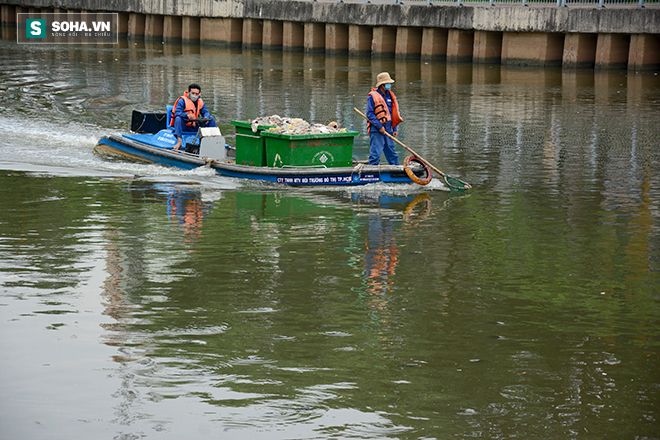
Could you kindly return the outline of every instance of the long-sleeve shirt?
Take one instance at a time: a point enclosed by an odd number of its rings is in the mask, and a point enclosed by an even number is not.
[[[368,95],[367,102],[367,111],[366,113],[368,118],[371,123],[370,132],[376,132],[380,131],[380,128],[384,126],[387,132],[393,135],[397,130],[397,126],[392,130],[392,125],[390,121],[383,125],[376,117],[374,113],[374,108],[375,106],[373,97],[370,95]],[[376,91],[383,96],[387,104],[390,115],[392,114],[392,99],[389,91],[386,91],[384,95],[380,89]]]
[[[175,117],[177,118],[181,117],[184,121],[188,121],[188,114],[184,111],[185,107],[185,99],[179,99],[175,111]],[[199,113],[199,117],[210,118],[211,116],[204,103]],[[199,103],[199,99],[193,104],[197,107]]]

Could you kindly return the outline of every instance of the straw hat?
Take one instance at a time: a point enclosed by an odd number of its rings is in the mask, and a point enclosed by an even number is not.
[[[380,85],[385,84],[390,84],[396,82],[389,76],[391,75],[387,72],[383,72],[377,75],[377,81],[376,88],[380,87]]]

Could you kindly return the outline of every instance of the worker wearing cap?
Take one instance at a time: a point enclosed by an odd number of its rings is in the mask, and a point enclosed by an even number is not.
[[[375,86],[368,95],[366,112],[368,119],[368,128],[370,135],[370,144],[369,165],[379,165],[380,156],[384,153],[387,160],[390,165],[399,165],[399,158],[395,150],[394,141],[385,134],[388,133],[394,137],[397,137],[397,126],[402,120],[399,113],[398,103],[395,94],[391,91],[391,87],[394,81],[390,76],[388,72],[383,72],[377,75],[377,81]]]

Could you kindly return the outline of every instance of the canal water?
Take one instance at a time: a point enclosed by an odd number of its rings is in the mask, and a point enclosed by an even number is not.
[[[0,398],[0,439],[468,439],[660,439],[660,78],[656,72],[528,69],[237,50],[131,42],[113,46],[19,45],[9,39],[0,41]],[[128,130],[132,109],[164,110],[193,82],[201,84],[203,98],[231,144],[234,135],[230,121],[276,114],[357,129],[354,156],[364,160],[369,152],[365,125],[352,108],[364,109],[368,90],[381,70],[392,73],[404,120],[399,138],[444,171],[472,183],[472,192],[450,194],[436,179],[427,187],[374,185],[356,189],[297,189],[219,177],[205,167],[188,172],[94,155],[93,146],[101,136]]]

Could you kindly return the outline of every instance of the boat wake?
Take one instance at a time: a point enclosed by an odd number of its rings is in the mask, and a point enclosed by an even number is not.
[[[131,178],[155,182],[175,182],[200,184],[215,188],[228,189],[248,189],[272,191],[285,189],[291,191],[292,187],[269,182],[220,176],[212,168],[204,166],[189,171],[156,164],[136,162],[102,156],[93,152],[95,146],[100,138],[107,134],[107,128],[79,122],[53,119],[43,120],[31,120],[31,123],[17,126],[16,118],[0,113],[0,155],[3,159],[0,163],[0,169],[18,170],[48,175],[65,176],[91,176]],[[429,185],[376,183],[352,187],[351,192],[367,195],[388,194],[402,196],[414,195],[430,191],[444,191],[448,190],[439,179],[433,179]],[[342,192],[346,189],[339,186],[319,186],[312,188],[297,188],[303,192],[315,191]]]
[[[95,154],[93,150],[99,139],[107,133],[107,128],[76,122],[60,122],[53,120],[35,120],[24,126],[17,126],[15,118],[0,115],[0,155],[3,159],[0,163],[0,169],[31,172],[38,174],[61,176],[76,176],[129,177],[155,181],[174,181],[203,183],[216,181],[218,177],[215,171],[207,167],[202,167],[191,170],[183,170],[155,164],[142,163],[109,158]],[[236,188],[241,185],[229,181],[224,187]]]

